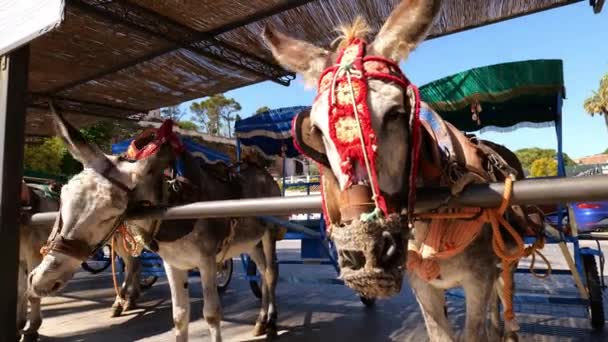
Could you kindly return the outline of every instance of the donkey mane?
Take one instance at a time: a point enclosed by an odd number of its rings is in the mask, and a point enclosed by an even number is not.
[[[349,24],[344,24],[340,26],[335,30],[341,34],[334,40],[333,40],[331,44],[332,46],[337,43],[337,50],[341,49],[347,46],[351,40],[359,38],[360,39],[364,38],[372,31],[370,26],[362,16],[357,16],[353,22]]]

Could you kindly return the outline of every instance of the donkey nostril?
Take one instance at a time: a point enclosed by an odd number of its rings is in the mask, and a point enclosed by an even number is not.
[[[365,265],[365,257],[363,253],[359,251],[351,251],[345,250],[347,251],[340,251],[340,255],[342,258],[341,266],[350,268],[354,270],[357,270],[361,268]]]
[[[53,286],[51,290],[53,292],[57,291],[61,287],[62,283],[63,282],[57,281]]]

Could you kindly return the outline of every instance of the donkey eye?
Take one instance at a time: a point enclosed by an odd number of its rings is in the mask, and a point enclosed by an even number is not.
[[[405,113],[403,109],[397,108],[396,108],[389,110],[385,115],[385,120],[394,120],[399,119],[405,116]]]

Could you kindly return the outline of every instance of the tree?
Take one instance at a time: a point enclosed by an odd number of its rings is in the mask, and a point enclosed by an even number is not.
[[[522,164],[523,170],[528,170],[531,174],[532,163],[538,159],[547,158],[556,160],[557,151],[553,149],[543,149],[535,147],[533,148],[526,148],[515,151],[515,153]],[[577,164],[565,153],[563,153],[564,160],[565,166],[573,166]]]
[[[60,173],[64,155],[66,151],[63,141],[58,137],[46,138],[43,143],[39,145],[26,145],[24,151],[24,167],[29,170],[48,173],[56,174]]]
[[[604,75],[600,81],[598,92],[594,91],[592,96],[591,96],[585,100],[583,105],[586,112],[592,116],[597,115],[602,115],[604,118],[606,127],[608,128],[608,74]]]
[[[183,120],[185,121],[178,121],[177,124],[178,127],[185,130],[189,130],[198,131],[199,128],[197,124],[193,122],[188,120]]]
[[[171,119],[176,122],[179,122],[185,114],[185,112],[181,110],[182,109],[178,106],[172,106],[161,109],[161,117],[165,119]]]
[[[68,152],[62,140],[58,137],[45,138],[42,143],[38,145],[26,145],[24,153],[24,162],[25,168],[30,170],[54,174],[60,173],[64,175],[72,175],[81,171],[82,167],[81,163],[73,158]],[[107,121],[100,121],[92,126],[80,129],[80,131],[86,141],[96,144],[106,153],[111,153],[111,144],[117,141],[126,139],[135,135],[134,132],[137,128],[135,124],[127,122],[117,124]]]
[[[557,163],[556,159],[544,157],[536,160],[531,164],[530,172],[530,176],[532,177],[557,176]]]
[[[258,108],[255,113],[254,115],[258,115],[271,110],[270,109],[268,106],[263,106],[259,108]]]
[[[232,122],[234,122],[236,114],[241,110],[240,104],[232,98],[227,98],[222,94],[216,94],[200,102],[192,102],[190,109],[195,115],[196,121],[205,126],[207,133],[215,135],[232,136]]]

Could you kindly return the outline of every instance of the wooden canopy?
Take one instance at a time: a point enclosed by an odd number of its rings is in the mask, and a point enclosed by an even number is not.
[[[48,122],[47,98],[53,98],[57,106],[78,126],[89,124],[103,117],[114,119],[137,120],[140,113],[267,80],[288,86],[295,76],[278,66],[261,40],[260,33],[264,24],[270,22],[280,30],[327,47],[336,35],[334,28],[340,24],[353,20],[356,15],[363,15],[375,30],[379,28],[399,0],[67,0],[65,20],[59,28],[31,42],[29,89],[31,97],[27,121],[27,134],[41,136],[54,134]],[[429,38],[441,36],[524,15],[577,2],[582,0],[446,0]]]

